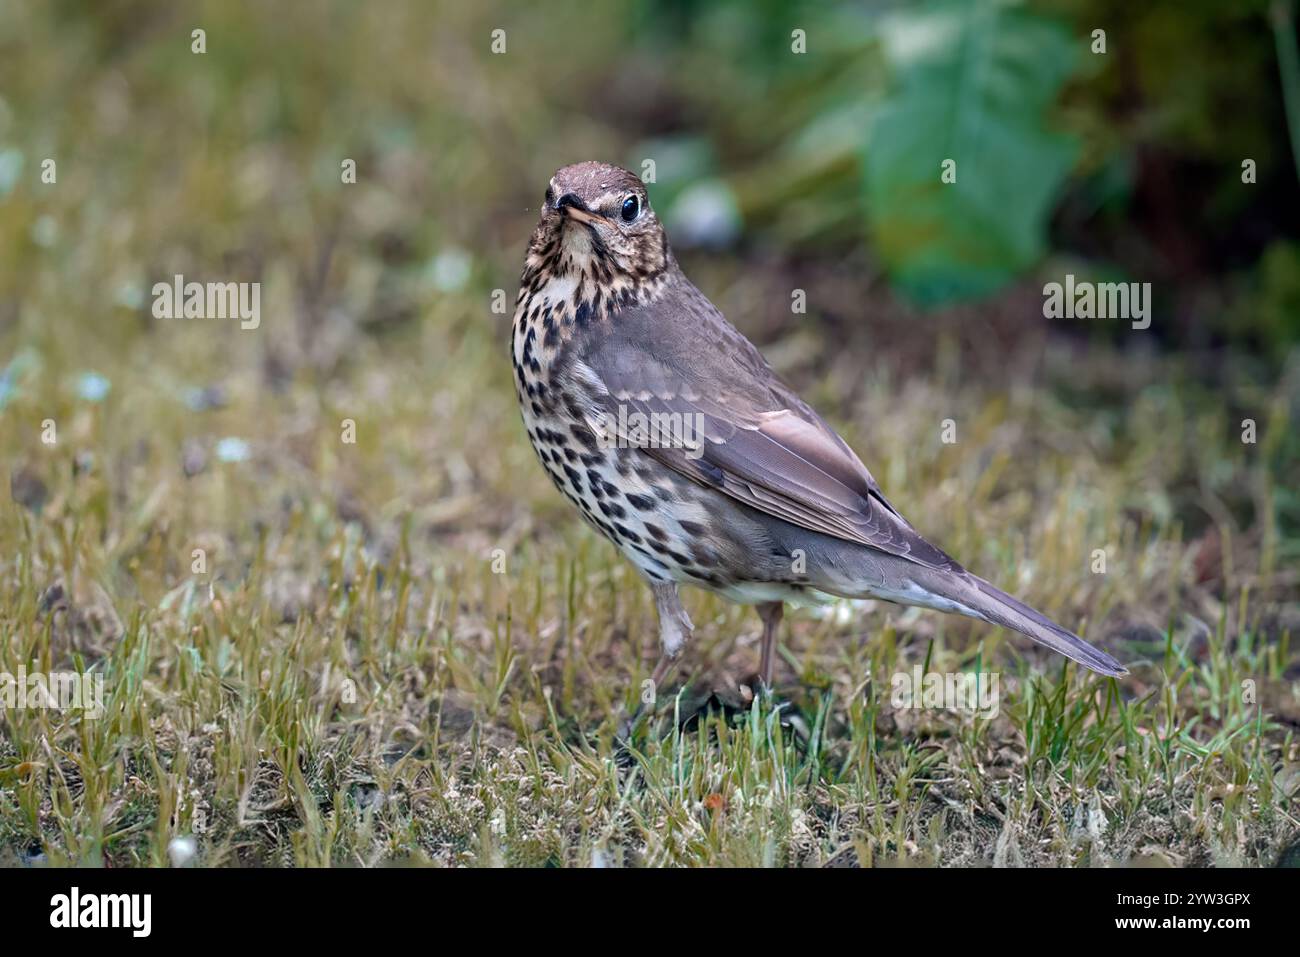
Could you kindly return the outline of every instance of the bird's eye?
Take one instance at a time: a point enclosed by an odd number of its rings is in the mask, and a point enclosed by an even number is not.
[[[552,205],[554,200],[554,188],[548,185],[545,194],[544,201],[547,206]]]
[[[623,202],[621,209],[621,216],[624,221],[629,223],[636,219],[640,211],[640,202],[637,195],[633,194],[626,197]]]

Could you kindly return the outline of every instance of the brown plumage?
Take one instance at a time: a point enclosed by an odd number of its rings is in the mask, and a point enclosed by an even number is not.
[[[660,680],[690,635],[691,624],[677,596],[677,584],[693,584],[757,606],[764,623],[762,677],[770,685],[773,645],[784,602],[835,596],[881,599],[953,612],[1011,628],[1105,675],[1127,673],[1113,658],[969,572],[918,533],[887,500],[869,471],[836,432],[774,374],[761,355],[681,273],[639,178],[625,170],[596,162],[559,169],[548,186],[544,209],[530,242],[511,336],[515,381],[529,438],[557,488],[638,568],[654,590],[665,654],[654,674]]]

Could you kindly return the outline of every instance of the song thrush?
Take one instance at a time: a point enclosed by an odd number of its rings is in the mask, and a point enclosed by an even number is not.
[[[592,161],[561,168],[552,178],[527,252],[512,329],[512,355],[517,392],[529,438],[556,487],[635,565],[654,591],[663,653],[653,677],[660,683],[693,630],[678,595],[678,584],[691,584],[756,607],[763,623],[761,677],[771,685],[774,643],[785,602],[840,596],[877,599],[951,612],[1013,629],[1106,676],[1128,673],[1118,662],[1036,611],[979,578],[921,537],[884,496],[872,475],[835,431],[774,374],[759,352],[681,272],[641,181],[627,170]]]

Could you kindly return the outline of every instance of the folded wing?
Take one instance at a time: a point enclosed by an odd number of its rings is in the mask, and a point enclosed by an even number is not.
[[[806,529],[865,545],[931,568],[959,571],[961,567],[941,550],[924,540],[885,498],[869,471],[836,432],[777,378],[754,348],[728,326],[717,330],[722,362],[700,363],[699,357],[667,343],[653,354],[640,343],[656,341],[635,326],[654,323],[653,310],[682,305],[673,302],[621,313],[609,335],[591,344],[574,371],[587,380],[596,403],[586,412],[593,428],[635,447],[698,483],[717,489],[745,504]],[[713,310],[705,301],[694,308]]]

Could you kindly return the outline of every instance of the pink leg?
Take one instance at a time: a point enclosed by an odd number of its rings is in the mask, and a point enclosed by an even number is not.
[[[761,677],[765,688],[770,690],[772,682],[772,673],[774,665],[776,635],[783,616],[784,605],[781,601],[757,604],[756,609],[764,625],[761,650]]]

